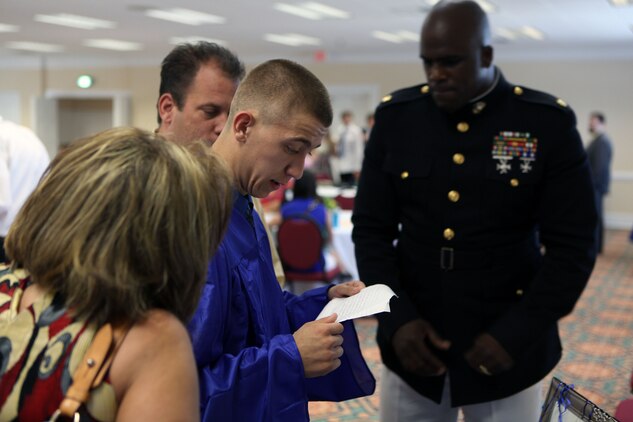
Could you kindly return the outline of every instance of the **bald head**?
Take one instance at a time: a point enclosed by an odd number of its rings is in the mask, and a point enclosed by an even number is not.
[[[486,14],[475,1],[448,1],[444,0],[435,5],[424,21],[421,34],[420,53],[433,97],[439,107],[449,112],[453,112],[464,106],[467,102],[488,89],[494,81],[494,69],[492,65],[493,51],[490,45],[490,28]]]
[[[423,29],[433,30],[437,35],[443,35],[449,32],[456,32],[469,39],[474,43],[481,46],[489,46],[491,42],[490,28],[488,19],[486,14],[477,2],[468,0],[464,1],[458,1],[444,0],[436,4],[431,10],[424,23]]]

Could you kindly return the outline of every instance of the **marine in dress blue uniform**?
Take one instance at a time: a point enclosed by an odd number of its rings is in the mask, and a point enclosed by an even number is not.
[[[424,84],[393,92],[377,107],[375,123],[366,151],[353,219],[357,260],[361,278],[367,283],[387,283],[400,297],[392,302],[392,313],[379,315],[378,342],[384,363],[421,394],[439,403],[445,376],[419,377],[405,370],[392,349],[392,336],[404,324],[419,317],[431,323],[452,345],[446,352],[436,352],[449,369],[453,406],[492,401],[520,391],[543,379],[561,358],[561,345],[556,322],[572,310],[591,273],[595,258],[593,248],[596,215],[587,158],[576,128],[575,114],[563,101],[545,93],[508,83],[497,68],[494,89],[452,114],[440,110]],[[514,367],[491,377],[471,368],[463,355],[482,331],[491,334],[514,359]]]

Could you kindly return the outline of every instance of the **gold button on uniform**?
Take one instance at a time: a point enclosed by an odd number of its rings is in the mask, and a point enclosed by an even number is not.
[[[392,98],[392,96],[391,95],[387,95],[382,98],[382,102],[387,102],[391,100]]]
[[[514,89],[514,94],[517,95],[522,95],[523,93],[523,89],[521,87],[517,86],[515,86]]]
[[[469,129],[469,124],[465,122],[461,122],[457,124],[457,130],[462,133],[464,133],[468,131]]]
[[[430,89],[428,85],[423,85],[421,88],[421,93],[426,94],[428,93]]]
[[[519,180],[515,178],[514,178],[510,180],[510,183],[512,187],[518,187],[519,185]]]
[[[517,289],[519,290],[516,290],[516,295],[518,296],[522,296],[524,293],[525,292],[521,289]]]
[[[450,240],[454,238],[455,234],[455,232],[450,228],[446,228],[443,233],[443,235],[446,240]]]
[[[455,202],[459,201],[460,197],[460,193],[454,190],[452,190],[448,192],[448,198],[451,202]]]
[[[409,176],[409,172],[405,171],[404,170],[401,174],[401,179],[403,179],[403,180],[408,178]]]
[[[559,98],[559,99],[556,100],[557,104],[562,107],[567,107],[567,103],[563,100]]]
[[[465,159],[464,155],[459,153],[457,153],[453,155],[453,162],[458,165],[460,165],[464,163]]]

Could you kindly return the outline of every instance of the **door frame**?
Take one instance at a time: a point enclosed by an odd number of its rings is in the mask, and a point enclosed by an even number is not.
[[[87,91],[67,90],[46,90],[43,96],[33,98],[31,105],[31,116],[33,116],[33,128],[35,132],[45,144],[51,157],[55,156],[59,149],[59,100],[63,99],[104,100],[110,100],[112,105],[112,127],[127,126],[131,124],[131,93],[126,91],[114,90],[95,91],[91,90]]]

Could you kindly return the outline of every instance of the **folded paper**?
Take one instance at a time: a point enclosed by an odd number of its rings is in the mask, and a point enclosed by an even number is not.
[[[395,294],[389,286],[382,284],[377,284],[365,288],[355,295],[344,298],[335,298],[328,302],[316,319],[319,319],[337,313],[337,322],[342,322],[348,320],[376,314],[382,312],[390,312],[389,301]]]

